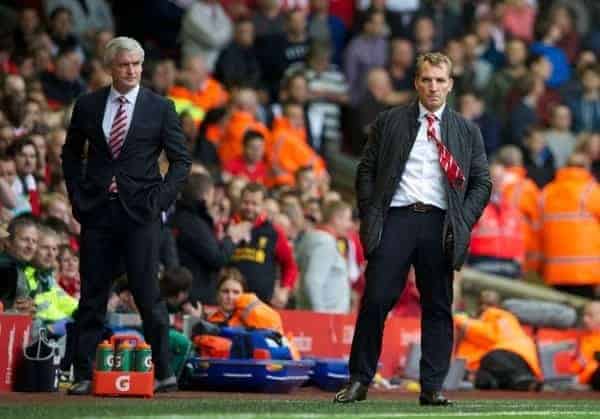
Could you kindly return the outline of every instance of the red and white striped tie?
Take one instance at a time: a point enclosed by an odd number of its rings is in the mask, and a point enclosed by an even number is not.
[[[117,99],[119,103],[119,107],[113,121],[109,137],[108,145],[114,160],[117,159],[121,151],[124,142],[127,125],[127,113],[125,109],[125,104],[127,103],[127,99],[123,96],[119,96]],[[109,187],[109,192],[117,194],[118,190],[114,176]]]
[[[434,142],[438,148],[439,160],[441,168],[443,169],[449,182],[454,188],[461,188],[465,181],[465,177],[460,167],[448,149],[437,136],[434,124],[437,118],[433,113],[427,113],[426,118],[428,123],[427,128],[427,136],[429,140]]]

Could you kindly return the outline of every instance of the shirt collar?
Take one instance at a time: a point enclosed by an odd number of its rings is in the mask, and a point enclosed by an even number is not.
[[[433,113],[436,117],[438,121],[441,121],[443,112],[445,109],[446,104],[445,104],[436,111],[435,112],[431,112],[428,110],[419,102],[418,104],[419,108],[419,121],[422,121],[428,113]]]
[[[109,96],[109,103],[113,103],[117,102],[118,97],[123,96],[126,98],[128,103],[130,104],[134,104],[136,100],[140,88],[139,83],[137,86],[132,89],[127,93],[124,96],[120,93],[111,85]]]

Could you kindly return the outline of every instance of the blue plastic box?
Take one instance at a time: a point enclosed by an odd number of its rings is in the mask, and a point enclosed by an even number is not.
[[[218,359],[194,357],[187,360],[181,379],[181,387],[185,389],[198,390],[231,391],[277,393],[287,393],[299,387],[309,380],[309,374],[316,362],[309,360],[296,361],[288,360],[254,360],[232,359]]]
[[[315,364],[310,372],[310,379],[307,385],[313,385],[325,391],[337,391],[349,381],[349,368],[348,361],[344,359],[328,358],[310,358]]]

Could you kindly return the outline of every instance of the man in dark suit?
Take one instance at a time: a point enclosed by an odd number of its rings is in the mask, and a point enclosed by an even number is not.
[[[368,259],[365,291],[362,299],[350,356],[350,382],[335,397],[334,402],[345,403],[364,400],[377,366],[386,316],[404,289],[409,267],[414,265],[422,310],[421,332],[422,357],[420,364],[421,404],[446,406],[452,404],[439,392],[449,367],[453,341],[452,296],[453,270],[461,268],[467,252],[470,231],[489,200],[491,184],[482,137],[477,127],[446,106],[446,97],[454,85],[450,76],[452,64],[448,57],[439,53],[429,53],[418,57],[415,84],[419,100],[406,107],[398,107],[382,112],[373,123],[357,172],[356,184],[358,205],[361,222],[360,234]]]
[[[140,86],[144,52],[138,42],[131,38],[117,37],[107,44],[104,60],[112,75],[112,86],[81,96],[75,104],[62,155],[63,169],[74,214],[81,224],[81,295],[75,328],[77,339],[74,363],[75,382],[68,392],[75,395],[89,394],[91,390],[92,360],[102,332],[112,280],[119,273],[119,267],[124,263],[129,285],[142,318],[144,335],[152,350],[155,373],[155,391],[168,391],[177,389],[176,379],[169,366],[168,343],[168,318],[166,306],[160,295],[157,276],[161,212],[169,207],[186,179],[191,161],[187,151],[178,117],[171,102]],[[159,171],[158,158],[163,150],[169,161],[169,170],[163,180]]]

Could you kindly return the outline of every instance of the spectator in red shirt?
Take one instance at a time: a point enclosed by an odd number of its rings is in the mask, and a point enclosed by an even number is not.
[[[265,161],[265,140],[263,136],[260,132],[253,130],[249,130],[244,134],[243,141],[243,154],[237,158],[229,161],[224,165],[224,172],[230,175],[238,177],[244,177],[249,181],[264,184],[267,172],[267,165]]]

